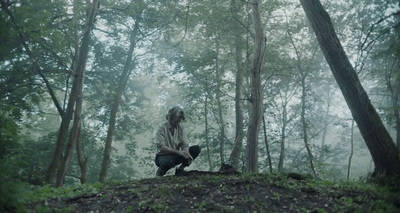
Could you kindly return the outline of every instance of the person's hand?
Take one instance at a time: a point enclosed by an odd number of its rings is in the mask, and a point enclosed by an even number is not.
[[[190,158],[187,159],[187,164],[188,166],[191,165],[192,161],[193,163],[193,159],[189,154]]]
[[[181,155],[187,160],[187,164],[190,165],[191,164],[193,160],[192,156],[188,153],[184,151],[181,151]]]

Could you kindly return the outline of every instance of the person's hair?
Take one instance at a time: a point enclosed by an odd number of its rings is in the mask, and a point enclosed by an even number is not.
[[[185,116],[184,112],[182,108],[178,106],[176,106],[170,109],[169,110],[167,116],[166,114],[166,119],[169,120],[177,116],[179,116],[179,113],[182,112],[182,120],[185,120]]]

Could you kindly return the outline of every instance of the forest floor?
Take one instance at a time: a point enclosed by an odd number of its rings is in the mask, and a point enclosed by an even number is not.
[[[397,187],[383,187],[371,183],[353,182],[336,183],[308,178],[299,175],[277,174],[272,175],[260,174],[231,174],[194,171],[188,171],[179,176],[169,176],[93,185],[85,190],[75,189],[61,195],[27,204],[26,209],[35,212],[164,212],[400,212],[400,193]]]

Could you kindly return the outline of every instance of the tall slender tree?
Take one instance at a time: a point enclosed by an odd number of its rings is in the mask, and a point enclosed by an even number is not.
[[[219,140],[220,157],[221,165],[225,163],[224,154],[224,146],[226,138],[225,131],[225,124],[223,114],[224,109],[223,111],[222,96],[221,98],[222,94],[223,85],[222,78],[224,74],[224,65],[221,64],[220,61],[219,55],[220,51],[220,46],[219,35],[216,35],[216,57],[215,61],[216,61],[215,67],[217,75],[216,78],[216,96],[218,115],[218,122],[220,127]]]
[[[328,128],[330,121],[328,120],[329,118],[329,116],[332,98],[332,92],[329,87],[328,88],[326,91],[326,101],[327,105],[324,117],[324,128],[321,137],[321,144],[318,160],[319,161],[321,162],[324,156],[324,148],[327,136]]]
[[[243,130],[244,126],[243,105],[243,71],[243,58],[242,54],[243,50],[242,34],[241,26],[239,22],[239,17],[238,12],[240,8],[237,4],[236,0],[231,0],[231,4],[232,22],[234,38],[235,48],[235,61],[236,67],[235,90],[235,121],[236,125],[235,134],[235,142],[232,151],[230,159],[232,165],[234,169],[239,169],[240,158],[242,151],[244,133]]]
[[[261,81],[261,75],[263,71],[264,67],[263,66],[265,57],[266,43],[266,37],[263,30],[261,18],[259,10],[258,2],[254,2],[256,3],[252,3],[252,11],[254,23],[255,33],[255,48],[254,55],[253,64],[250,75],[251,85],[251,95],[250,100],[252,105],[250,115],[248,129],[247,145],[246,166],[246,172],[258,172],[258,143],[259,133],[261,124],[263,109],[263,101]]]
[[[209,138],[208,133],[209,135],[208,120],[208,100],[208,93],[206,90],[205,96],[204,111],[204,115],[205,129],[204,133],[206,144],[207,157],[209,164],[209,171],[213,171],[213,165],[211,160],[211,156],[209,143]],[[206,86],[207,88],[207,85]]]
[[[352,120],[351,122],[351,126],[350,143],[351,147],[350,148],[350,153],[348,161],[347,174],[347,180],[349,180],[350,176],[351,169],[351,165],[354,152],[354,120]]]
[[[391,137],[385,128],[377,112],[369,100],[368,96],[364,90],[354,69],[349,61],[337,36],[329,15],[322,6],[319,0],[310,1],[306,0],[300,0],[301,4],[314,31],[318,41],[327,61],[348,105],[355,121],[356,122],[370,152],[375,165],[373,176],[384,175],[400,175],[400,156],[395,146]]]
[[[301,94],[301,109],[300,118],[302,126],[302,133],[303,139],[308,156],[308,159],[310,163],[310,167],[315,177],[317,174],[314,165],[314,156],[312,153],[311,148],[309,142],[309,125],[306,119],[307,97],[307,87],[306,82],[307,78],[307,74],[304,69],[302,65],[302,58],[290,32],[288,31],[291,43],[295,51],[296,57],[297,57],[296,64],[297,69],[300,75],[300,83],[302,91]],[[307,66],[306,70],[310,70],[309,66],[308,68]]]
[[[283,172],[285,156],[285,149],[286,135],[286,131],[288,122],[287,107],[288,102],[287,100],[287,96],[285,96],[285,99],[282,99],[282,119],[281,117],[282,122],[281,129],[280,148],[278,166],[278,172]]]
[[[267,164],[269,168],[270,173],[272,173],[273,172],[271,156],[270,151],[270,147],[267,136],[266,125],[265,118],[263,115],[263,127],[264,139],[266,148],[267,156]]]
[[[111,153],[112,143],[115,131],[116,121],[118,109],[121,103],[121,98],[133,69],[132,65],[133,61],[133,54],[136,46],[137,40],[137,33],[139,29],[140,17],[140,13],[135,19],[134,25],[130,37],[130,45],[127,54],[126,62],[125,62],[122,74],[120,75],[119,82],[116,89],[113,102],[111,107],[111,111],[109,119],[109,125],[106,139],[103,160],[99,180],[101,182],[105,182],[106,180],[111,161]]]
[[[71,133],[67,147],[64,155],[62,158],[62,153],[54,153],[53,155],[59,154],[61,156],[53,156],[53,160],[49,167],[48,173],[52,173],[51,169],[55,169],[55,165],[61,164],[58,167],[56,186],[59,187],[63,186],[69,163],[78,140],[79,140],[79,134],[81,127],[82,98],[83,94],[84,73],[86,68],[87,59],[89,51],[89,47],[92,29],[94,25],[96,15],[99,5],[99,0],[93,0],[92,2],[86,1],[87,16],[86,17],[85,27],[82,39],[82,43],[77,54],[76,61],[77,59],[76,65],[73,92],[75,97],[70,96],[70,102],[72,98],[72,104],[71,108],[74,108],[74,119]]]

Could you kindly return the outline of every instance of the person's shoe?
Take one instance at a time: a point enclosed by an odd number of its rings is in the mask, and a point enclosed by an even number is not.
[[[160,177],[164,176],[166,172],[162,171],[161,168],[158,168],[157,173],[156,171],[156,176]]]
[[[184,171],[184,169],[176,168],[175,171],[175,175],[177,176],[181,175]]]

